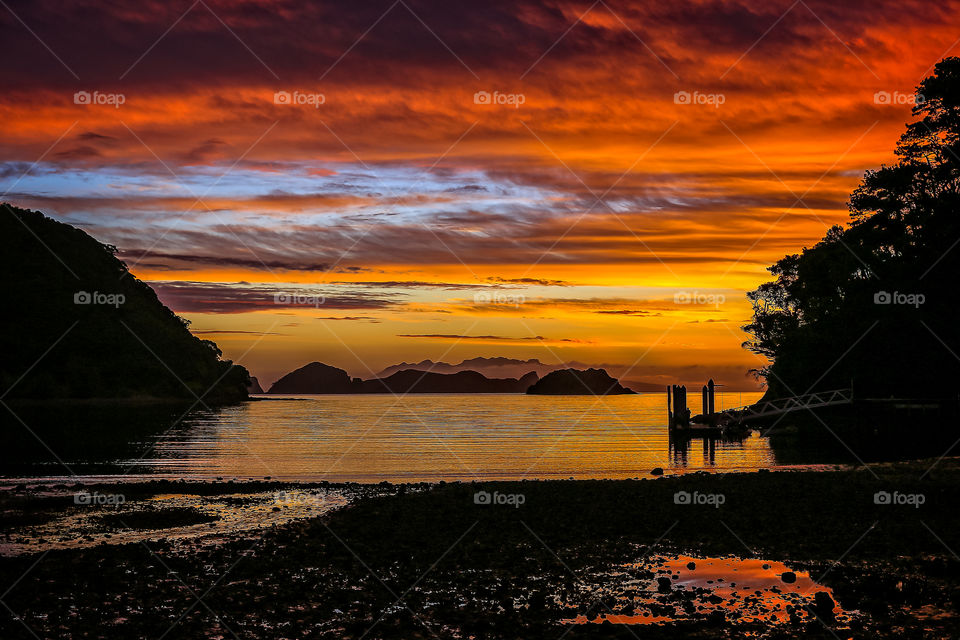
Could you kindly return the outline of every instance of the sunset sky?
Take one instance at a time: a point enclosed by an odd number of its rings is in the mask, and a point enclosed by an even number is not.
[[[204,338],[211,339],[265,384],[314,359],[365,377],[395,362],[501,356],[602,365],[632,381],[702,383],[709,375],[735,389],[757,385],[745,372],[764,363],[740,347],[751,310],[743,293],[767,279],[767,265],[818,240],[830,225],[847,221],[846,198],[866,170],[888,161],[909,114],[915,86],[945,55],[959,55],[960,15],[950,3],[787,1],[559,2],[540,0],[475,2],[408,0],[344,3],[277,0],[62,3],[45,0],[0,1],[0,32],[6,54],[0,73],[0,193],[4,201],[45,212],[119,248],[119,256]]]

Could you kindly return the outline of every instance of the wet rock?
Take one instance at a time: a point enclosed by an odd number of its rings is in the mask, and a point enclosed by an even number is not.
[[[686,566],[688,570],[694,571],[696,567],[696,563],[692,561],[688,562]]]
[[[708,624],[715,626],[721,626],[725,623],[726,615],[723,610],[715,610],[710,612],[707,616],[707,620]]]
[[[664,472],[663,468],[658,467],[651,470],[651,475],[660,476],[664,474]]]
[[[836,604],[832,597],[825,591],[820,591],[815,594],[812,609],[817,616],[822,619],[832,619],[834,616],[834,609]]]
[[[791,571],[787,571],[781,574],[781,579],[784,583],[791,584],[796,582],[797,578],[796,573]]]

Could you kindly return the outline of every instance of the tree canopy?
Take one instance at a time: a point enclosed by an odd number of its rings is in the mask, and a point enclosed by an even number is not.
[[[957,397],[960,380],[960,340],[956,332],[960,273],[960,127],[960,57],[944,58],[918,87],[913,116],[895,150],[896,164],[868,171],[849,199],[850,224],[831,227],[819,243],[796,254],[786,256],[768,269],[775,278],[747,294],[754,306],[753,321],[743,328],[753,337],[743,345],[773,362],[757,372],[766,379],[769,398],[851,386],[860,397]]]

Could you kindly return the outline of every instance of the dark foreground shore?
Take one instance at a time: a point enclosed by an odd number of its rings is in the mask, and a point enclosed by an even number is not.
[[[335,495],[349,502],[263,527],[226,529],[213,536],[163,537],[169,527],[214,526],[217,518],[178,503],[171,515],[139,516],[121,524],[127,506],[102,505],[102,526],[120,535],[124,529],[149,530],[150,538],[118,545],[104,539],[87,548],[55,549],[0,558],[5,593],[2,638],[341,638],[574,638],[587,636],[661,638],[960,638],[960,559],[951,551],[960,549],[960,464],[954,460],[930,461],[846,471],[695,475],[628,481],[567,481],[389,486],[304,486],[149,483],[95,488],[100,494],[210,496],[256,495],[237,507],[277,514],[306,503],[290,495]],[[18,529],[53,519],[43,500],[61,500],[60,510],[82,509],[44,491],[21,487],[2,496],[7,543],[15,541]],[[274,506],[263,504],[262,495],[273,495]]]

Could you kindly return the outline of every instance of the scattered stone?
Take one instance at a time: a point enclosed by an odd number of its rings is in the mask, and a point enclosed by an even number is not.
[[[671,582],[670,578],[665,577],[657,578],[658,588],[658,593],[670,593],[672,589]]]
[[[796,582],[797,578],[796,573],[791,571],[786,571],[781,575],[781,579],[784,583],[791,584]]]
[[[652,468],[651,475],[660,476],[664,474],[664,472],[663,468],[658,467],[653,469]]]
[[[825,591],[820,591],[815,594],[814,601],[812,608],[817,617],[823,619],[832,619],[834,616],[834,611],[836,604],[832,597]]]

